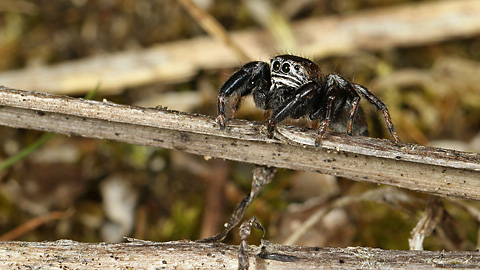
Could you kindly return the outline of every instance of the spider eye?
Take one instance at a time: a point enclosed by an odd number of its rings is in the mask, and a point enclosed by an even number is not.
[[[290,65],[288,63],[284,63],[286,64],[283,64],[281,68],[282,72],[287,73],[291,72],[290,71]]]
[[[280,63],[278,61],[274,61],[272,65],[274,71],[278,71],[280,67]]]
[[[300,71],[300,65],[296,65],[295,64],[294,69],[298,71],[299,69]]]

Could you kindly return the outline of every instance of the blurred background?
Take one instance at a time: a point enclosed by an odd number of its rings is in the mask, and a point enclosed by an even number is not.
[[[276,54],[291,53],[310,58],[319,64],[325,73],[338,73],[350,80],[366,86],[387,104],[400,137],[407,142],[480,152],[480,29],[461,24],[462,13],[445,23],[435,24],[436,6],[448,2],[476,3],[472,1],[301,0],[241,1],[197,0],[197,4],[211,15],[223,26],[251,59],[267,61]],[[0,239],[35,241],[63,239],[91,242],[122,242],[125,236],[155,241],[203,238],[220,232],[236,205],[250,189],[254,165],[201,157],[174,150],[159,149],[111,141],[56,135],[27,157],[0,171]],[[245,61],[230,48],[206,34],[198,22],[186,12],[180,1],[74,0],[53,1],[2,0],[0,4],[0,84],[8,87],[82,97],[99,85],[95,99],[149,107],[161,106],[177,110],[216,116],[216,95],[221,84]],[[247,211],[246,218],[256,215],[266,230],[264,238],[277,243],[293,243],[312,246],[364,246],[407,250],[410,233],[424,213],[429,196],[419,193],[307,172],[281,170]],[[425,243],[425,248],[432,250],[475,250],[479,245],[479,222],[474,214],[480,206],[477,202],[443,199],[444,211],[437,227]],[[428,34],[419,28],[417,38],[403,39],[402,27],[391,29],[400,39],[390,41],[388,37],[364,40],[359,34],[394,27],[370,19],[388,18],[398,10],[430,10],[433,27],[440,32],[440,37],[421,39]],[[0,163],[35,143],[42,136],[41,132],[0,127]],[[381,115],[368,104],[364,104],[372,137],[388,137]],[[263,112],[255,108],[250,96],[244,101],[238,117],[262,121]],[[313,214],[326,210],[312,225],[294,239],[290,238]],[[356,18],[358,31],[348,33],[341,30]],[[224,241],[237,244],[240,239],[235,229]],[[255,245],[263,235],[256,231],[250,241]],[[407,12],[407,17],[426,15]],[[334,44],[325,50],[323,42]],[[419,9],[416,5],[427,5],[428,9]],[[332,26],[320,29],[317,25]]]

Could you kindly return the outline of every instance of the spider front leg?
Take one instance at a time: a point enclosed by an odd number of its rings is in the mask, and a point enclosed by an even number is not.
[[[238,110],[240,107],[243,96],[239,95],[238,94],[235,98],[232,108],[232,111],[231,118],[236,118],[236,114]]]
[[[221,129],[224,129],[226,125],[225,112],[226,101],[231,95],[236,94],[237,96],[233,108],[232,116],[234,118],[241,102],[241,98],[253,92],[254,96],[265,96],[270,86],[270,69],[268,63],[257,61],[246,63],[238,72],[237,70],[222,86],[219,91],[217,102],[217,111],[218,115],[216,120]],[[259,101],[255,100],[257,107],[264,108],[265,100],[258,99]]]
[[[274,134],[275,126],[275,122],[271,120],[271,116],[272,112],[271,110],[265,110],[264,113],[264,119],[267,126],[267,137],[270,139],[272,139]]]

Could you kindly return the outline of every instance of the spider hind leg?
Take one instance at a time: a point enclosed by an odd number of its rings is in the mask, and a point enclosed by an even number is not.
[[[338,75],[334,74],[330,74],[326,76],[325,84],[324,97],[316,106],[310,115],[310,119],[314,120],[314,127],[318,129],[318,135],[315,141],[316,146],[320,145],[327,128],[329,128],[337,132],[346,133],[349,135],[368,135],[368,129],[363,111],[359,105],[361,98],[359,94],[355,90],[353,85],[349,81]]]
[[[365,87],[361,85],[357,84],[352,84],[356,91],[362,95],[365,98],[373,105],[379,110],[382,111],[386,124],[387,127],[390,135],[396,144],[400,144],[402,142],[401,141],[396,132],[388,110],[385,104]]]

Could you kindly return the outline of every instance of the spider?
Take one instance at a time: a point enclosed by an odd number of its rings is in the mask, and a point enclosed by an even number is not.
[[[315,145],[319,146],[327,128],[350,135],[368,135],[368,131],[364,113],[359,103],[362,96],[383,113],[387,128],[394,142],[398,144],[401,142],[395,131],[389,112],[385,104],[365,87],[359,84],[351,83],[339,75],[333,74],[324,75],[318,65],[308,59],[297,56],[285,54],[272,57],[270,64],[260,61],[253,61],[246,64],[239,70],[229,77],[219,90],[218,99],[218,113],[217,122],[222,130],[226,127],[225,112],[225,103],[230,96],[235,95],[235,100],[233,105],[232,118],[235,118],[236,113],[240,106],[242,97],[252,94],[256,107],[265,110],[264,117],[266,121],[268,137],[272,139],[276,124],[288,118],[298,119],[305,116],[314,121],[312,126],[318,129],[318,134],[315,140]]]

